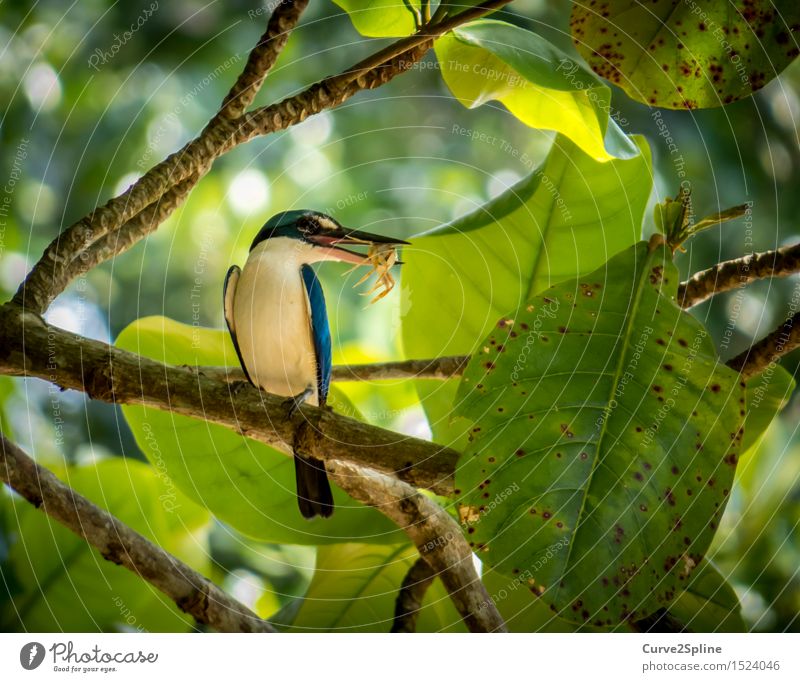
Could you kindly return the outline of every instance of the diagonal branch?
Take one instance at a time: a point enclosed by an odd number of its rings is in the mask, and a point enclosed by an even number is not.
[[[266,77],[281,53],[291,32],[298,22],[302,13],[308,5],[308,0],[280,0],[268,22],[267,28],[250,54],[243,70],[236,82],[226,96],[217,115],[229,119],[234,119],[240,116],[252,102],[260,89]]]
[[[220,632],[276,632],[272,626],[190,567],[151,542],[64,484],[49,471],[35,462],[23,451],[0,434],[0,479],[32,504],[69,529],[99,551],[106,560],[124,567],[161,591],[181,609],[196,619]]]
[[[434,25],[427,25],[411,36],[399,40],[340,74],[325,79],[296,95],[233,119],[216,115],[199,136],[152,168],[127,190],[73,224],[51,242],[13,297],[13,301],[31,311],[42,313],[62,290],[53,285],[63,285],[65,278],[63,272],[80,252],[99,239],[118,228],[155,201],[173,186],[196,174],[201,177],[209,170],[214,160],[231,149],[258,136],[283,130],[322,110],[338,106],[359,91],[379,87],[412,67],[431,46],[433,39],[461,24],[508,4],[512,0],[488,0]]]
[[[181,204],[199,179],[200,175],[195,174],[174,186],[152,204],[116,230],[105,235],[90,245],[73,259],[70,264],[51,280],[51,291],[63,291],[69,283],[104,262],[127,250],[149,234],[155,231]]]
[[[38,377],[62,387],[85,392],[89,397],[111,403],[144,405],[216,423],[289,453],[295,448],[302,454],[326,461],[341,460],[397,477],[414,486],[426,488],[443,495],[452,495],[455,467],[459,454],[452,449],[369,425],[326,409],[305,405],[289,420],[285,399],[258,391],[248,383],[231,384],[208,378],[187,369],[169,366],[50,326],[37,316],[10,303],[0,306],[0,374]]]
[[[439,505],[407,484],[392,477],[341,462],[329,462],[327,467],[334,480],[355,499],[377,508],[402,528],[418,548],[420,554],[443,583],[468,628],[473,632],[506,632],[506,626],[494,603],[488,594],[475,569],[472,552],[457,522]]]
[[[759,253],[755,253],[739,258],[723,262],[695,274],[688,280],[680,285],[677,297],[678,304],[685,308],[690,308],[717,294],[737,288],[754,281],[771,277],[785,277],[800,271],[800,243],[775,250]]]
[[[402,632],[415,632],[417,618],[422,607],[423,600],[428,589],[432,584],[436,576],[435,572],[421,556],[416,561],[409,570],[402,583],[396,601],[394,617],[391,632],[395,633]]]
[[[733,369],[739,371],[744,379],[760,373],[777,360],[800,346],[800,312],[796,312],[786,319],[783,324],[767,336],[729,361],[727,365]]]

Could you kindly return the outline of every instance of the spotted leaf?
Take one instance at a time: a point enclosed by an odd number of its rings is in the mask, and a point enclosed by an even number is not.
[[[501,319],[470,362],[458,391],[458,411],[473,423],[471,439],[455,477],[460,510],[470,543],[484,562],[522,583],[563,618],[602,627],[642,618],[671,603],[702,561],[727,500],[742,439],[745,402],[744,386],[736,373],[719,363],[713,342],[701,324],[674,303],[679,278],[668,249],[656,238],[623,251],[591,274],[548,288],[514,315]]]
[[[571,31],[575,45],[594,71],[622,88],[632,99],[665,108],[684,109],[716,107],[741,99],[760,89],[779,74],[799,53],[797,40],[800,27],[800,4],[795,0],[729,0],[719,3],[690,0],[655,0],[645,3],[632,0],[576,0],[571,17]]]

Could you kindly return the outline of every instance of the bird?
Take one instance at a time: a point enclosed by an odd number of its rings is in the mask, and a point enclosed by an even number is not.
[[[244,268],[231,265],[225,278],[223,291],[224,317],[245,377],[252,385],[266,392],[287,397],[290,417],[304,401],[324,408],[327,399],[331,375],[331,336],[324,294],[312,265],[325,261],[339,261],[359,265],[371,264],[365,255],[345,249],[342,244],[405,246],[406,241],[346,228],[329,215],[312,210],[290,210],[273,215],[254,237]],[[293,451],[299,512],[307,519],[330,517],[335,507],[324,461]]]

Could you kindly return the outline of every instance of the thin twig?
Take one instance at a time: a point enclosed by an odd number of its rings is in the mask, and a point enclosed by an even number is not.
[[[444,380],[461,376],[469,360],[469,356],[445,356],[440,358],[396,361],[378,363],[351,365],[337,365],[332,368],[331,381],[338,382],[420,379]],[[210,378],[228,382],[245,381],[245,375],[239,367],[199,366],[195,367],[185,366],[189,369]]]
[[[401,585],[396,601],[394,617],[391,632],[395,633],[406,632],[415,632],[417,619],[426,593],[436,577],[435,571],[431,567],[421,556],[413,564],[406,575]]]
[[[106,560],[124,567],[161,591],[183,611],[191,615],[198,621],[220,632],[276,632],[272,626],[190,567],[151,542],[61,482],[47,469],[39,465],[17,446],[9,441],[0,432],[0,479],[32,504],[96,548]]]
[[[784,277],[800,272],[800,243],[765,252],[751,254],[747,256],[723,262],[695,274],[688,280],[680,285],[677,297],[678,304],[685,308],[689,308],[702,302],[711,296],[740,287],[757,280],[772,277]]]
[[[460,454],[450,448],[373,426],[330,410],[304,405],[291,418],[284,398],[261,392],[248,383],[230,384],[212,379],[183,368],[173,367],[48,325],[40,317],[9,303],[0,307],[0,374],[38,377],[62,387],[85,392],[89,397],[110,403],[142,405],[216,423],[289,453],[294,448],[301,454],[325,461],[338,460],[372,468],[419,487],[444,495],[453,494],[455,465]]]

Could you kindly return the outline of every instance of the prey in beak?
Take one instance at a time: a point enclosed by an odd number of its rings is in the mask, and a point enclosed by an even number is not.
[[[378,249],[385,251],[394,251],[398,246],[410,244],[409,242],[399,239],[346,228],[334,223],[331,227],[325,227],[321,225],[319,230],[312,233],[304,234],[304,238],[312,244],[325,250],[326,259],[342,261],[356,265],[369,265],[373,264],[370,253],[361,253],[344,248],[343,245],[359,245],[368,246],[372,253]]]
[[[408,245],[407,241],[399,239],[346,228],[329,218],[322,219],[318,215],[313,221],[297,224],[304,239],[319,249],[324,249],[323,259],[351,263],[355,268],[359,266],[368,266],[372,268],[353,286],[358,286],[367,280],[373,274],[377,275],[376,281],[370,289],[362,295],[378,294],[369,302],[373,303],[387,295],[395,285],[395,280],[389,271],[396,264],[401,264],[397,259],[397,246]],[[368,246],[367,253],[360,253],[343,247],[344,245]]]

